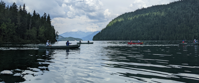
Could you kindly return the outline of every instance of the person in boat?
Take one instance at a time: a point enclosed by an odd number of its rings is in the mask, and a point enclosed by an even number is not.
[[[89,44],[89,41],[88,42]]]
[[[138,42],[139,43],[140,43],[139,39]]]
[[[197,41],[198,40],[194,39],[193,43],[197,43]]]
[[[182,43],[185,43],[183,39]]]
[[[47,39],[46,46],[51,46],[50,41],[49,43],[49,39],[48,41]]]
[[[69,41],[67,41],[66,44],[66,46],[70,46],[68,45],[72,43],[69,43]]]
[[[130,42],[132,43],[131,39]]]

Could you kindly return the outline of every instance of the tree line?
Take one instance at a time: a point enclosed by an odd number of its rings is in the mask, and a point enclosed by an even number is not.
[[[22,7],[20,4],[19,8],[14,2],[11,6],[7,5],[2,1],[0,3],[0,43],[38,43],[42,43],[47,41],[45,40],[51,40],[49,41],[54,42],[56,41],[56,37],[58,34],[59,33],[55,31],[54,26],[51,25],[51,19],[49,14],[44,13],[43,16],[41,16],[34,10],[33,14],[31,14],[26,11],[26,8],[25,3]]]
[[[93,40],[188,40],[199,39],[199,0],[178,0],[180,1],[171,2],[170,4],[162,5],[156,5],[151,7],[139,9],[133,12],[126,13],[121,15],[114,19],[100,32],[96,35],[94,36]]]

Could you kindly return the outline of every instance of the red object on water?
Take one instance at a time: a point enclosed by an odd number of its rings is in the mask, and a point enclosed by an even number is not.
[[[143,42],[137,43],[139,42],[135,43],[137,42],[129,42],[127,43],[131,45],[134,44],[143,44]]]

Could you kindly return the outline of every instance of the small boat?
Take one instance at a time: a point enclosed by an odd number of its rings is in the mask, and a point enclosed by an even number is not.
[[[82,43],[78,42],[77,44],[93,44],[93,42],[80,42]]]
[[[140,44],[140,45],[144,43],[142,42],[129,42],[127,43],[131,45],[134,44]]]
[[[78,45],[74,45],[64,46],[39,46],[39,49],[70,49],[79,48],[80,47],[79,43]]]

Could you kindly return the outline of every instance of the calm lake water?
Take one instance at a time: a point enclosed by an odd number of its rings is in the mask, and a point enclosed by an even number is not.
[[[127,45],[127,41],[95,41],[94,44],[82,44],[79,49],[68,49],[70,50],[62,49],[56,49],[52,50],[40,49],[33,47],[29,48],[27,47],[23,48],[19,48],[13,47],[9,48],[1,47],[0,50],[0,82],[5,83],[21,82],[28,83],[199,83],[199,50],[198,45],[179,45],[180,41],[144,41],[144,45]],[[56,45],[65,45],[65,42],[62,41],[55,44]],[[77,42],[72,42],[73,45]],[[27,46],[32,46],[31,44]]]

